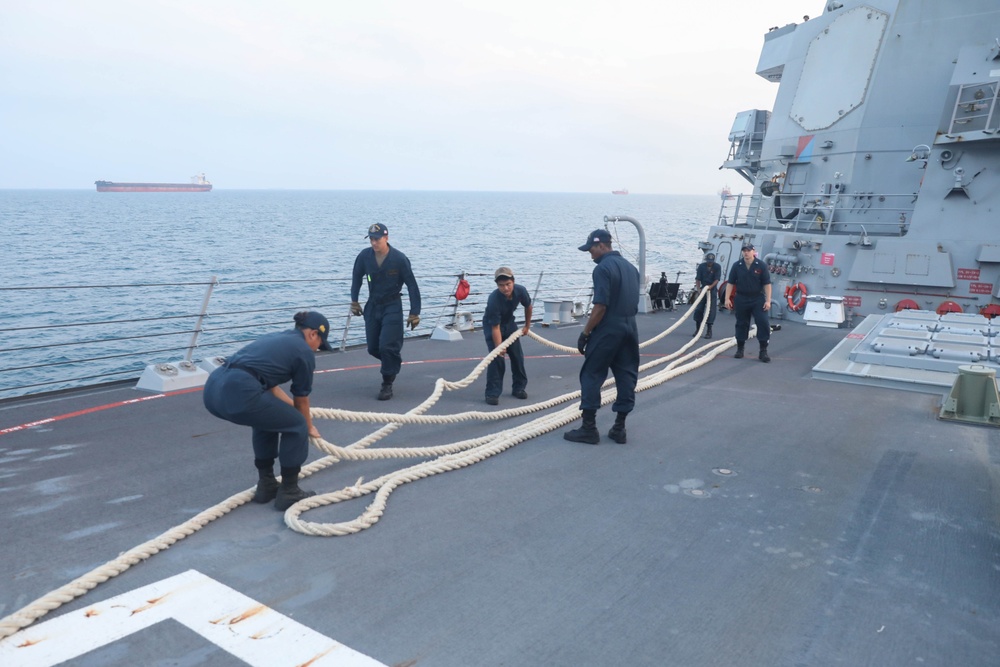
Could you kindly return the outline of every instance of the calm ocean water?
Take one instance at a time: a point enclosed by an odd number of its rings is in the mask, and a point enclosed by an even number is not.
[[[604,216],[624,215],[637,219],[644,227],[647,244],[647,276],[654,281],[664,270],[673,282],[676,271],[684,271],[681,282],[688,285],[701,254],[696,245],[719,212],[719,199],[713,196],[361,191],[216,191],[209,193],[97,193],[93,191],[0,191],[0,221],[4,239],[0,252],[7,276],[2,289],[4,307],[0,325],[0,398],[138,375],[146,364],[181,359],[212,276],[221,281],[212,294],[198,356],[225,354],[263,332],[285,326],[296,308],[316,308],[328,314],[335,332],[346,323],[351,270],[356,253],[367,245],[364,235],[373,221],[388,225],[391,243],[409,256],[425,302],[421,333],[429,333],[437,318],[446,314],[457,273],[488,274],[470,277],[474,295],[463,305],[474,311],[478,294],[492,290],[491,272],[499,265],[512,266],[519,280],[534,292],[540,271],[545,273],[537,298],[568,298],[587,289],[591,267],[589,256],[576,250],[590,230],[605,226]],[[630,223],[611,225],[619,249],[637,265],[638,236]],[[356,344],[360,330],[356,321],[345,340]],[[69,362],[108,356],[85,365]],[[94,378],[95,370],[119,376]]]

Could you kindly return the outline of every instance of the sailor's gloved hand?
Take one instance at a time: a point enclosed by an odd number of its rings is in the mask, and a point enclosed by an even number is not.
[[[420,321],[419,315],[414,314],[410,314],[407,319],[407,323],[410,327],[411,330],[415,329],[419,325]]]
[[[351,314],[355,316],[359,316],[363,315],[363,310],[359,302],[353,301],[351,304]]]
[[[580,354],[585,354],[585,350],[591,334],[583,333],[582,331],[578,338],[577,344],[577,348]]]

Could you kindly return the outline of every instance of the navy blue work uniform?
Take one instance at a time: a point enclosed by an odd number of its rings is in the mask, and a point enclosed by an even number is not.
[[[715,283],[721,279],[722,271],[721,266],[714,261],[710,263],[706,261],[699,264],[696,270],[696,279],[703,288],[708,285]],[[694,315],[694,321],[700,325],[705,312],[706,303],[710,304],[707,325],[712,326],[715,320],[717,311],[718,284],[710,290],[706,298],[701,301],[696,308]]]
[[[308,396],[311,392],[316,361],[314,352],[306,342],[302,330],[293,329],[263,336],[228,358],[226,364],[216,369],[210,374],[203,391],[204,405],[211,414],[234,423],[252,427],[252,443],[256,459],[273,461],[277,457],[282,468],[300,468],[308,456],[308,425],[302,413],[273,394],[272,388],[291,381],[290,394],[296,397]]]
[[[499,325],[502,342],[517,330],[514,313],[519,303],[526,309],[531,305],[531,299],[526,288],[515,282],[510,300],[498,289],[494,290],[488,298],[486,308],[482,318],[483,330],[488,349],[491,353],[496,347],[493,340],[492,327]],[[510,359],[512,372],[512,393],[525,390],[527,383],[523,352],[520,338],[506,348],[507,355]],[[504,357],[497,356],[487,368],[486,397],[499,397],[502,392],[502,385],[505,372]]]
[[[420,292],[408,259],[402,252],[390,246],[387,255],[379,266],[374,249],[366,248],[359,253],[354,264],[351,297],[352,302],[358,302],[362,280],[366,279],[370,295],[364,307],[364,316],[368,353],[381,361],[381,372],[383,376],[396,376],[401,368],[401,352],[404,336],[404,322],[401,295],[402,285],[406,285],[409,298],[411,315],[419,315],[421,308]]]
[[[768,313],[763,308],[766,298],[764,286],[771,283],[769,271],[765,263],[755,257],[749,268],[742,259],[735,263],[729,273],[728,282],[734,286],[733,310],[736,318],[735,337],[738,345],[742,347],[749,335],[751,315],[757,327],[756,339],[764,346],[769,342],[770,330]]]
[[[592,275],[594,288],[593,304],[605,304],[606,312],[592,332],[586,345],[584,362],[580,371],[581,395],[581,409],[597,411],[601,403],[601,388],[610,369],[616,381],[617,396],[612,408],[614,412],[628,414],[634,407],[639,364],[639,346],[637,325],[635,317],[638,311],[639,277],[638,270],[616,251],[610,251],[599,257]]]

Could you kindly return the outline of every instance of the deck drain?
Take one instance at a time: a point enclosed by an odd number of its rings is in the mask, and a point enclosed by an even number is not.
[[[821,487],[813,486],[803,486],[798,488],[802,490],[810,493],[819,494],[823,492],[823,490]]]
[[[700,489],[684,489],[683,493],[692,497],[699,498],[706,498],[710,497],[710,492]]]
[[[736,476],[737,474],[736,472],[730,469],[724,468],[716,468],[711,471],[715,474],[721,476]]]

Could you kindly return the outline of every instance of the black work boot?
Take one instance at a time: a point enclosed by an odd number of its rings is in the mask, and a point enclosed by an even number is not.
[[[599,444],[600,439],[600,435],[596,427],[596,410],[583,410],[583,422],[581,427],[564,433],[564,439],[574,442],[589,444]]]
[[[282,480],[280,486],[277,491],[274,506],[276,510],[284,511],[300,500],[313,496],[316,492],[302,490],[298,485],[298,477],[301,467],[286,468],[282,466]]]
[[[770,362],[770,358],[767,351],[768,346],[767,343],[761,343],[760,347],[759,358],[760,362],[768,363]]]
[[[273,470],[274,459],[267,460],[255,459],[255,467],[257,468],[259,478],[252,502],[263,504],[269,502],[275,498],[279,487],[279,483],[275,477]]]
[[[701,322],[695,321],[695,324],[696,328],[694,333],[692,333],[692,337],[696,337],[697,336],[701,326]]]
[[[712,337],[712,325],[707,325],[706,334],[705,332],[704,338],[707,339],[711,339]]]
[[[377,399],[382,401],[391,399],[393,395],[392,386],[396,375],[383,375],[383,380]]]
[[[733,357],[739,359],[744,357],[744,343],[738,343],[736,352]]]
[[[626,435],[625,422],[627,413],[618,412],[620,413],[616,413],[616,421],[608,433],[608,437],[615,442],[619,444],[626,444]]]

